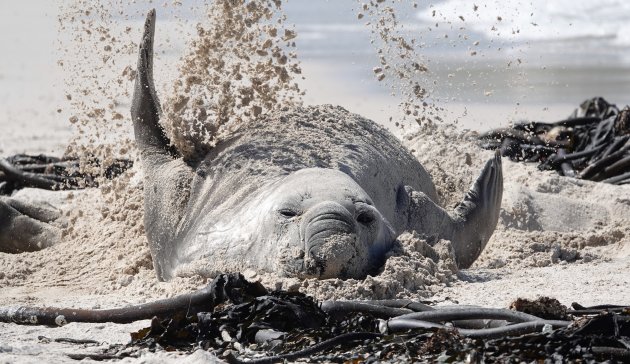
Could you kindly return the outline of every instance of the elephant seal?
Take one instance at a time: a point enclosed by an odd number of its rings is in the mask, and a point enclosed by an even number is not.
[[[211,277],[219,272],[251,269],[261,272],[272,272],[285,276],[328,278],[362,278],[379,268],[398,235],[405,230],[414,230],[429,238],[447,239],[452,242],[459,268],[469,267],[479,255],[496,227],[503,189],[501,159],[498,155],[488,161],[462,202],[450,214],[438,205],[435,187],[426,171],[392,134],[372,121],[330,105],[300,108],[260,118],[230,136],[197,161],[184,160],[172,147],[159,123],[161,110],[153,82],[153,50],[155,26],[155,11],[150,11],[147,17],[140,46],[137,73],[131,112],[136,140],[145,174],[144,181],[145,226],[153,260],[159,279],[167,280],[180,275],[199,274]]]

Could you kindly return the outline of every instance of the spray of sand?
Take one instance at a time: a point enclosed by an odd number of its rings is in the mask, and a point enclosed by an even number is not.
[[[52,249],[20,255],[3,255],[0,259],[7,270],[0,275],[0,285],[9,288],[28,284],[35,293],[47,287],[65,287],[74,293],[107,294],[116,291],[127,297],[158,297],[194,289],[206,280],[197,277],[178,279],[168,283],[158,283],[154,273],[143,224],[144,211],[140,164],[137,158],[128,110],[135,77],[135,67],[142,20],[147,9],[140,9],[130,14],[122,11],[133,9],[132,2],[103,2],[75,1],[60,3],[59,28],[59,65],[68,76],[64,82],[69,122],[75,127],[76,135],[67,148],[67,154],[81,158],[83,169],[97,174],[115,157],[135,159],[136,166],[114,181],[101,180],[101,188],[53,196],[27,191],[19,198],[48,200],[63,211],[65,217],[56,223],[65,231],[63,241]],[[299,102],[300,90],[292,79],[301,72],[295,53],[286,50],[294,47],[295,31],[283,25],[285,20],[279,1],[230,1],[226,0],[183,10],[181,3],[165,3],[161,10],[164,18],[172,17],[179,23],[186,23],[185,10],[207,15],[196,28],[187,52],[182,58],[174,76],[156,72],[158,85],[168,82],[169,86],[161,87],[164,113],[162,123],[172,138],[173,144],[188,158],[211,147],[223,136],[261,115]],[[161,50],[170,47],[168,30],[161,33],[156,46],[156,67],[160,67]],[[100,166],[89,162],[93,156],[102,161]],[[17,293],[7,296],[19,301],[23,297]],[[186,30],[177,26],[179,36],[186,36]],[[56,295],[48,292],[49,298],[54,299]],[[169,76],[177,81],[171,84]]]
[[[295,30],[285,25],[286,17],[282,12],[280,0],[260,0],[251,1],[218,0],[210,5],[205,23],[197,25],[197,34],[181,63],[179,74],[164,105],[165,125],[167,133],[175,147],[187,158],[205,154],[223,137],[264,114],[299,104],[301,94],[299,86],[293,79],[302,73],[296,53],[288,50],[295,47]]]
[[[400,99],[399,109],[402,111],[403,119],[395,122],[398,127],[405,127],[405,121],[413,121],[419,125],[443,121],[441,114],[442,109],[430,100],[430,88],[434,87],[426,61],[418,50],[421,46],[417,36],[421,36],[421,33],[417,34],[407,31],[399,19],[399,15],[391,5],[384,1],[373,1],[367,2],[359,1],[359,10],[357,17],[360,21],[364,21],[372,36],[371,41],[381,63],[373,68],[374,75],[378,81],[383,82],[390,90],[392,95]],[[419,6],[413,1],[406,10],[412,12]]]

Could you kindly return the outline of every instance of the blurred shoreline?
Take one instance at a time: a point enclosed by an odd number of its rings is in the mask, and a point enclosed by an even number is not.
[[[425,43],[419,52],[430,70],[425,79],[431,81],[430,94],[435,105],[444,110],[441,115],[445,121],[464,129],[485,130],[520,120],[554,121],[564,118],[585,99],[599,95],[623,108],[630,92],[630,62],[619,39],[613,38],[613,28],[607,27],[609,33],[578,37],[567,39],[534,39],[546,25],[530,26],[530,39],[522,40],[525,29],[518,34],[492,38],[492,33],[484,35],[480,29],[488,24],[497,24],[492,11],[473,12],[465,2],[452,0],[438,3],[432,9],[437,9],[436,26],[421,16],[431,8],[423,4],[414,14],[401,12],[407,31],[421,33]],[[74,132],[68,120],[72,114],[65,96],[64,80],[75,75],[62,73],[57,64],[60,56],[57,47],[70,46],[58,31],[56,2],[34,1],[24,4],[10,3],[0,17],[0,29],[5,35],[0,42],[0,48],[5,51],[0,64],[0,154],[23,152],[60,152]],[[357,20],[356,4],[326,3],[292,0],[285,5],[285,12],[297,31],[298,55],[302,63],[304,80],[298,80],[306,91],[305,104],[338,104],[374,120],[397,132],[395,124],[400,118],[399,97],[391,95],[391,84],[376,81],[372,68],[378,65],[375,46],[370,43],[370,29]],[[156,65],[156,81],[162,97],[176,77],[177,64],[198,20],[193,12],[185,15],[191,18],[183,22],[176,19],[164,8],[159,20]],[[127,8],[128,13],[113,24],[121,29],[128,27],[139,34],[144,7],[135,3]],[[508,6],[501,25],[534,23],[537,12],[530,16],[524,10],[511,14]],[[456,13],[441,14],[454,4],[463,7],[466,22],[457,19]],[[129,100],[115,100],[119,112],[128,119]],[[119,55],[118,64],[134,64],[135,55]],[[97,74],[105,80],[119,75]],[[552,15],[547,8],[543,18]],[[560,21],[569,22],[571,18],[564,17]]]

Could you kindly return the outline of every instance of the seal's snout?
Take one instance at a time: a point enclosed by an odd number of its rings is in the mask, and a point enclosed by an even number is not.
[[[355,277],[361,275],[367,265],[368,255],[368,242],[358,238],[357,227],[357,220],[352,212],[340,204],[332,201],[327,201],[318,204],[305,213],[302,228],[302,234],[304,238],[305,252],[304,270],[303,275],[307,277],[328,278],[338,277],[343,278]],[[372,216],[362,216],[361,220],[365,222],[371,221]]]
[[[329,237],[336,234],[349,234],[354,233],[356,229],[353,217],[348,210],[339,204],[334,202],[323,202],[310,209],[304,217],[304,231],[303,235],[307,244],[307,252],[310,248],[309,244],[324,240]]]

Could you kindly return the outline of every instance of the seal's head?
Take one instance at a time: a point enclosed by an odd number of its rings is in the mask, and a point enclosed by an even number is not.
[[[306,278],[363,278],[382,266],[386,253],[392,246],[395,236],[392,228],[379,211],[366,191],[348,175],[338,170],[319,168],[309,168],[278,176],[268,182],[253,187],[244,181],[240,187],[236,178],[229,184],[222,181],[222,186],[230,186],[229,190],[213,190],[214,194],[221,196],[219,205],[200,205],[195,223],[185,232],[190,235],[179,240],[166,271],[166,277],[196,275],[213,276],[222,271],[241,271],[245,269],[253,269],[260,272],[272,272],[291,277]]]
[[[280,232],[280,239],[289,249],[280,255],[280,260],[287,274],[305,278],[362,278],[382,264],[385,252],[390,249],[394,236],[392,229],[374,205],[369,195],[349,175],[337,170],[318,168],[309,168],[292,173],[281,180],[270,195],[271,209],[269,216],[274,222],[276,233]]]

